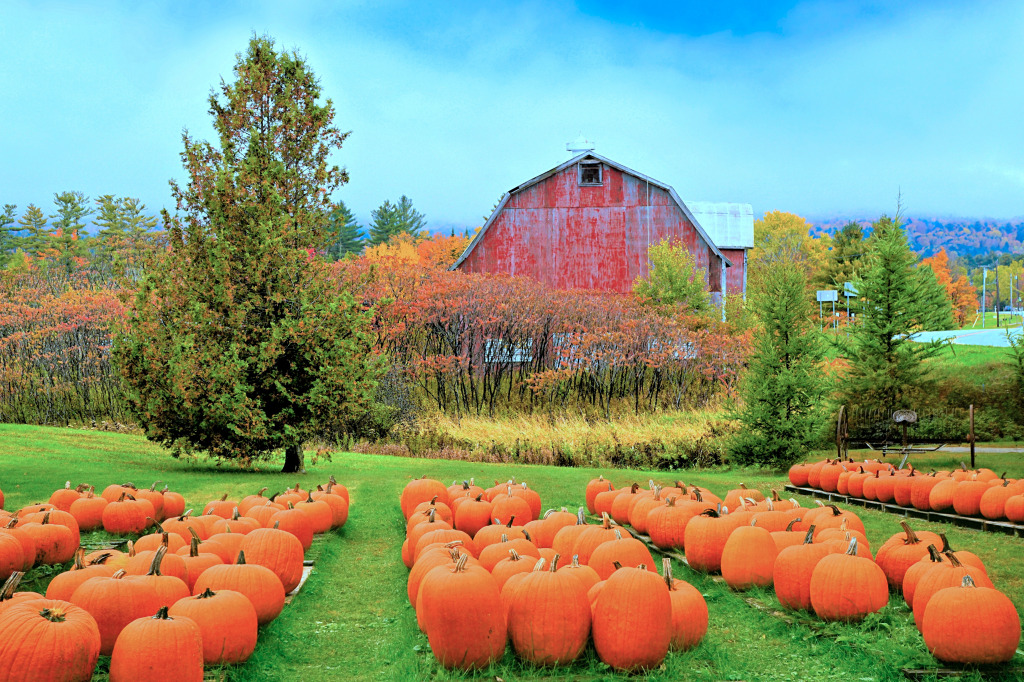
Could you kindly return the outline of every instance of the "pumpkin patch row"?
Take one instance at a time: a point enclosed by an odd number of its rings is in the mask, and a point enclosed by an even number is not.
[[[588,524],[582,506],[575,515],[564,508],[541,513],[541,496],[524,484],[510,481],[485,490],[467,481],[450,486],[425,478],[411,481],[402,492],[400,502],[408,533],[401,552],[409,569],[408,596],[436,659],[446,668],[477,669],[503,658],[508,642],[519,657],[536,665],[565,665],[578,658],[592,638],[598,658],[616,670],[629,671],[658,667],[670,650],[687,650],[700,642],[708,627],[708,608],[701,593],[688,583],[672,578],[670,560],[665,559],[660,577],[648,548],[605,516],[600,524]]]
[[[757,586],[774,589],[781,604],[788,609],[812,611],[825,621],[857,621],[887,605],[890,589],[902,592],[930,652],[942,661],[969,663],[997,663],[1012,659],[1020,638],[1020,621],[1013,603],[991,583],[981,560],[971,552],[951,550],[944,535],[913,531],[906,523],[872,555],[863,523],[854,512],[818,502],[818,508],[802,508],[796,500],[766,499],[764,493],[741,486],[720,497],[706,489],[677,482],[674,486],[641,488],[636,484],[619,490],[602,477],[588,482],[585,498],[591,511],[647,534],[659,550],[683,550],[690,567],[702,573],[720,573],[731,589],[742,590]],[[969,633],[949,628],[951,609],[976,601],[984,603],[992,609]]]
[[[8,564],[14,567],[0,592],[0,680],[89,680],[100,655],[110,656],[111,680],[137,679],[139,675],[159,668],[167,679],[202,680],[204,666],[244,662],[255,649],[259,629],[282,613],[286,595],[297,587],[302,579],[304,555],[314,535],[343,526],[348,517],[348,491],[332,480],[314,490],[293,489],[267,499],[264,489],[241,500],[220,499],[209,502],[198,516],[165,492],[148,491],[164,498],[157,504],[131,486],[111,486],[98,497],[87,487],[58,489],[48,503],[31,505],[10,514],[7,528],[0,528],[0,575]],[[156,531],[127,542],[127,551],[103,549],[87,553],[80,545],[81,502],[100,499],[104,504],[98,525],[105,527],[130,517],[108,512],[127,501],[141,504],[148,520],[142,530],[155,526]],[[71,569],[54,575],[43,594],[16,591],[25,571],[38,563],[59,564],[73,558]],[[23,631],[31,631],[44,639],[24,639]],[[56,642],[55,646],[38,646],[39,641]]]
[[[1009,479],[985,468],[970,470],[963,464],[959,470],[923,473],[910,466],[901,470],[888,463],[871,460],[861,462],[826,459],[815,463],[794,465],[789,471],[789,479],[794,486],[811,488],[853,497],[922,510],[985,518],[994,521],[1005,520],[1015,523],[1024,523],[1024,480]]]

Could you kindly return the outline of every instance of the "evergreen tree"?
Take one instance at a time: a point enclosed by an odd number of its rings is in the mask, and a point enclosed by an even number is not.
[[[369,227],[370,245],[375,246],[388,241],[393,236],[405,233],[418,237],[425,226],[425,217],[413,208],[411,200],[403,194],[396,205],[387,200],[379,207],[371,212],[371,223]]]
[[[135,410],[149,438],[181,450],[197,450],[246,463],[284,448],[286,472],[303,470],[302,443],[309,437],[353,422],[367,412],[380,370],[380,360],[371,352],[370,315],[331,279],[324,261],[311,255],[324,249],[332,191],[348,180],[345,171],[326,162],[347,137],[333,125],[334,110],[330,100],[320,103],[320,85],[300,54],[275,51],[272,39],[253,36],[245,54],[238,55],[232,83],[223,81],[208,99],[218,144],[194,140],[185,132],[183,160],[192,177],[184,188],[172,182],[172,192],[185,214],[172,217],[164,211],[171,246],[165,259],[154,263],[142,278],[126,334],[115,340],[115,357],[131,389]]]
[[[67,191],[53,194],[57,212],[50,216],[52,230],[50,244],[56,260],[65,271],[70,272],[75,266],[76,260],[88,258],[88,248],[86,240],[84,219],[93,213],[88,206],[89,199],[82,192]]]
[[[884,216],[873,224],[873,233],[867,242],[868,249],[861,275],[856,284],[859,297],[855,300],[857,319],[850,332],[850,346],[846,353],[852,367],[846,382],[846,398],[852,404],[881,409],[886,416],[897,409],[909,408],[919,393],[930,381],[923,361],[939,352],[939,344],[922,344],[911,341],[910,336],[928,315],[923,311],[928,302],[922,297],[921,278],[914,266],[917,261],[898,222]]]
[[[18,221],[19,228],[15,243],[18,249],[29,255],[39,257],[45,254],[49,246],[50,237],[47,218],[40,208],[30,203],[22,217]]]
[[[2,213],[0,211],[0,267],[4,267],[7,263],[17,247],[17,240],[9,226],[15,224],[16,205],[12,204],[4,204]]]
[[[362,229],[351,210],[345,205],[343,201],[339,201],[329,217],[328,229],[329,243],[325,253],[328,260],[335,261],[350,253],[356,254],[361,253],[365,245],[365,240],[362,234]]]
[[[934,331],[954,329],[956,325],[954,320],[952,303],[946,289],[940,281],[932,268],[919,266],[914,270],[918,280],[917,286],[919,291],[918,297],[921,308],[918,323],[922,330]]]
[[[782,264],[763,270],[762,288],[751,299],[751,306],[759,321],[748,369],[741,385],[743,407],[737,416],[743,425],[743,431],[730,442],[731,457],[740,464],[758,464],[786,467],[803,457],[813,445],[822,416],[827,385],[820,366],[824,354],[820,334],[811,321],[811,305],[806,293],[806,276],[802,270]]]
[[[97,211],[94,224],[99,228],[95,237],[96,252],[94,258],[94,264],[100,271],[108,271],[114,267],[114,262],[126,246],[127,235],[121,211],[120,201],[110,194],[101,196],[96,199]]]
[[[841,290],[845,282],[853,282],[856,278],[859,266],[863,257],[866,246],[862,227],[856,222],[850,221],[833,236],[833,247],[829,257],[826,269],[826,277],[829,284]]]

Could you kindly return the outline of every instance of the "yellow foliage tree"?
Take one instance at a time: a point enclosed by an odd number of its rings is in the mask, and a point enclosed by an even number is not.
[[[827,235],[813,237],[810,233],[811,225],[802,217],[788,212],[770,211],[754,223],[754,247],[748,255],[750,289],[759,290],[764,273],[776,266],[797,267],[804,271],[809,287],[816,287],[824,283],[824,274],[832,239]]]

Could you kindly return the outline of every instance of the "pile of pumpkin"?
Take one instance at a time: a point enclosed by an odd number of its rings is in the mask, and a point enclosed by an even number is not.
[[[237,502],[224,497],[208,503],[200,516],[185,510],[183,496],[169,491],[139,490],[130,484],[109,486],[99,497],[84,486],[56,490],[48,503],[31,505],[14,512],[0,512],[0,580],[7,578],[0,593],[0,680],[89,680],[100,655],[110,655],[110,680],[129,680],[159,668],[167,679],[202,680],[204,666],[244,662],[255,649],[258,627],[272,621],[283,609],[286,594],[297,587],[302,577],[304,556],[315,534],[343,526],[348,517],[348,490],[332,480],[314,490],[291,489],[272,498],[263,497],[266,488]],[[80,532],[100,528],[117,535],[139,533],[155,526],[157,530],[127,543],[127,551],[103,549],[87,553],[80,546]],[[44,594],[15,591],[25,571],[38,564],[60,564],[74,559],[72,567],[52,577]]]
[[[890,589],[902,592],[928,648],[941,661],[968,663],[997,663],[1012,659],[1020,638],[1020,619],[1010,599],[994,588],[980,559],[970,552],[951,550],[944,536],[928,532],[915,533],[904,521],[903,530],[887,540],[873,557],[861,518],[830,504],[807,510],[795,500],[767,499],[761,492],[740,486],[720,498],[706,489],[678,483],[671,487],[640,488],[637,484],[617,490],[604,477],[590,481],[585,492],[589,510],[648,534],[653,544],[663,550],[683,550],[690,568],[703,572],[719,572],[731,589],[742,590],[757,586],[774,589],[782,606],[796,610],[808,610],[829,621],[857,621],[887,605]],[[971,627],[961,627],[967,619]]]
[[[700,592],[684,581],[672,579],[670,559],[663,559],[663,576],[657,575],[654,560],[646,546],[622,529],[612,527],[607,516],[602,524],[587,524],[582,507],[574,514],[564,509],[541,514],[541,497],[524,483],[498,483],[486,490],[468,481],[447,487],[439,481],[425,478],[410,481],[399,498],[408,534],[401,553],[410,570],[407,594],[436,659],[447,668],[476,669],[502,659],[509,639],[517,656],[539,665],[564,665],[578,658],[592,636],[598,657],[613,668],[624,672],[658,667],[670,650],[687,650],[700,642],[708,627],[708,608]]]
[[[1024,523],[1024,480],[1009,479],[985,468],[970,470],[964,465],[954,471],[939,471],[923,474],[912,466],[903,469],[875,460],[858,462],[826,459],[815,463],[794,465],[789,471],[789,479],[794,486],[819,489],[828,492],[928,511],[954,513],[965,516],[980,516],[993,521],[1006,520],[1016,523]]]

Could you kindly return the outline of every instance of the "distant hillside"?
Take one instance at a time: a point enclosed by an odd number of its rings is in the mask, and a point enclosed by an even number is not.
[[[1024,253],[1024,219],[1004,220],[978,219],[906,218],[905,222],[911,248],[923,257],[931,256],[944,247],[951,257],[977,255],[996,251],[1010,253]],[[847,223],[848,219],[828,219],[813,222],[812,234],[834,233]],[[870,226],[872,220],[857,220],[865,229]]]

